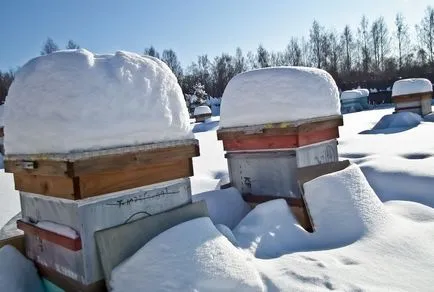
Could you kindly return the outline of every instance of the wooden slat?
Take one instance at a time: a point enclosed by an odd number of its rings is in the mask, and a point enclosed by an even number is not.
[[[52,232],[38,227],[30,223],[25,222],[21,220],[17,220],[17,228],[21,230],[26,234],[31,234],[45,240],[50,242],[61,246],[67,249],[74,251],[78,251],[82,249],[81,239],[78,237],[74,239]]]
[[[428,97],[428,98],[432,96],[432,91],[430,92],[426,92],[410,94],[394,96],[392,96],[392,101],[395,103],[407,102],[411,101],[420,100],[421,98]]]
[[[72,162],[72,174],[75,176],[80,176],[84,175],[126,171],[139,168],[148,165],[160,163],[164,163],[189,158],[199,156],[199,149],[198,145],[181,145],[175,147],[163,148],[146,151],[113,155],[108,155],[79,160]]]
[[[67,177],[82,176],[80,175],[107,173],[113,172],[126,171],[142,167],[148,164],[154,164],[200,156],[198,144],[189,144],[187,145],[179,145],[171,147],[152,149],[133,152],[129,152],[91,157],[71,161],[51,160],[47,159],[39,160],[27,160],[34,163],[34,168],[30,169],[26,168],[24,163],[25,161],[5,159],[5,171],[10,173]]]
[[[227,140],[223,140],[223,144],[224,150],[229,151],[251,150],[266,149],[282,149],[293,148],[297,147],[297,135],[285,136],[255,136],[247,138],[238,138]]]
[[[49,195],[61,198],[70,199],[77,199],[75,195],[73,179],[67,177],[51,176],[40,176],[24,174],[14,174],[15,188],[16,190],[44,195]]]
[[[35,263],[39,274],[66,292],[106,292],[107,290],[104,279],[92,284],[86,285],[83,284],[56,271],[56,270],[50,268],[39,263]]]
[[[173,161],[165,163],[152,165],[131,171],[125,171],[102,174],[98,174],[84,175],[79,177],[79,186],[80,198],[90,197],[124,190],[161,182],[186,177],[192,176],[193,174],[191,158],[181,160]]]
[[[217,136],[218,140],[227,140],[236,139],[245,136],[274,136],[291,135],[325,129],[332,127],[343,126],[343,120],[342,116],[330,116],[332,117],[327,117],[305,120],[294,122],[289,122],[266,124],[251,126],[221,129],[217,131]]]
[[[4,127],[0,127],[0,137],[4,137]]]
[[[298,137],[298,142],[297,146],[299,147],[308,145],[333,139],[335,139],[339,137],[339,131],[337,127],[333,128],[330,128],[319,131],[313,132],[309,132],[301,134]]]
[[[22,174],[40,175],[57,176],[68,176],[68,163],[65,161],[59,161],[41,160],[33,162],[35,165],[35,169],[27,169],[23,167],[22,161],[16,160],[10,160],[6,159],[4,162],[5,172],[11,173]]]

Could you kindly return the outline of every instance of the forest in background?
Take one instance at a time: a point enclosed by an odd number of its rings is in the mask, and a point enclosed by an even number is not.
[[[334,28],[326,28],[317,21],[313,21],[308,35],[301,38],[290,37],[286,47],[281,51],[270,51],[260,44],[256,50],[245,53],[239,47],[235,49],[235,54],[223,53],[213,58],[205,54],[198,56],[197,61],[183,69],[174,49],[165,49],[160,52],[151,45],[143,50],[143,54],[154,56],[164,61],[172,70],[176,76],[185,94],[193,94],[199,85],[209,96],[220,97],[230,79],[240,73],[252,69],[276,66],[303,66],[320,68],[329,72],[335,79],[338,85],[342,90],[349,89],[359,86],[371,88],[387,88],[398,78],[423,77],[434,81],[434,8],[429,6],[418,24],[413,27],[408,25],[403,14],[398,13],[395,18],[394,27],[388,27],[383,17],[370,20],[366,16],[362,17],[357,27],[344,26],[339,32]],[[14,78],[15,71],[11,70],[7,72],[0,72],[0,103],[4,102],[8,89]],[[47,38],[42,47],[40,54],[45,55],[61,49],[51,38]],[[65,49],[73,49],[80,48],[78,44],[71,40],[66,44]]]

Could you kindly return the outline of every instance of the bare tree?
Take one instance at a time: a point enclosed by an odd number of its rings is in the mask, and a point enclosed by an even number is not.
[[[362,71],[366,73],[368,72],[371,61],[370,52],[370,47],[369,45],[370,41],[369,24],[368,20],[366,16],[363,16],[359,27],[359,31],[361,48],[361,55]]]
[[[158,52],[152,45],[149,47],[144,49],[144,55],[146,55],[157,58],[158,58],[159,60],[160,56]]]
[[[322,60],[322,32],[322,28],[316,20],[315,19],[310,30],[310,45],[311,43],[313,61],[316,65],[317,68],[321,68]]]
[[[245,57],[243,55],[241,48],[237,47],[236,52],[236,54],[234,60],[234,66],[235,74],[238,74],[243,72],[247,70],[247,65]]]
[[[260,68],[269,67],[270,65],[270,56],[267,50],[260,44],[257,50],[257,62]]]
[[[352,49],[354,44],[353,43],[353,37],[350,26],[346,25],[342,33],[341,38],[342,47],[344,48],[345,55],[344,62],[344,66],[345,71],[350,72],[352,67]]]
[[[336,32],[333,31],[328,34],[329,45],[330,47],[329,65],[329,69],[332,73],[337,74],[340,60],[341,52],[342,54],[342,49],[338,41],[338,36]]]
[[[72,40],[69,40],[66,46],[66,49],[79,49],[80,47],[79,45]]]
[[[228,83],[235,75],[235,69],[233,63],[232,57],[227,54],[223,54],[219,57],[216,57],[213,64],[212,69],[212,76],[214,87],[212,93],[215,96],[222,96],[225,88]]]
[[[59,48],[55,42],[49,37],[48,37],[44,44],[40,53],[42,55],[47,55],[54,52],[59,50]]]
[[[427,53],[430,63],[434,64],[434,7],[428,6],[426,10],[425,15],[421,21],[420,25],[417,25],[416,28],[421,45],[421,49],[422,49]]]
[[[182,77],[183,73],[181,65],[178,59],[176,53],[171,49],[167,49],[169,50],[164,50],[162,54],[162,61],[165,62],[175,75],[179,81]]]
[[[395,34],[398,50],[398,66],[399,70],[402,70],[403,64],[403,58],[405,57],[404,48],[408,46],[409,39],[408,34],[408,27],[402,14],[398,13],[395,18],[396,34],[396,36]]]
[[[289,43],[286,48],[285,56],[285,60],[286,64],[296,66],[301,66],[302,64],[302,53],[301,48],[297,39],[293,37],[292,37]]]

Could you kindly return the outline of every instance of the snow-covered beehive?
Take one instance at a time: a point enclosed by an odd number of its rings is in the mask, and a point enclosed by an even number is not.
[[[278,67],[250,71],[236,76],[227,85],[222,98],[220,128],[217,133],[218,139],[222,140],[228,162],[231,184],[247,197],[252,195],[265,196],[299,197],[299,190],[296,177],[298,168],[338,161],[337,147],[338,129],[343,123],[341,114],[338,89],[332,77],[326,72],[319,69],[299,67]]]
[[[369,91],[368,91],[364,89],[354,89],[356,90],[351,90],[343,91],[340,98],[341,100],[341,111],[342,113],[346,113],[360,111],[369,107],[368,105],[368,101]]]
[[[212,116],[212,112],[210,108],[206,105],[202,105],[195,108],[194,112],[194,116],[196,120],[196,122],[204,122],[204,121]]]
[[[415,78],[413,79],[404,79],[396,81],[393,86],[392,91],[392,99],[395,104],[395,111],[398,112],[407,111],[416,113],[422,116],[424,116],[432,112],[432,98],[433,88],[431,83],[428,79],[420,78]]]
[[[5,122],[7,126],[5,170],[14,173],[16,189],[20,191],[23,219],[17,223],[25,233],[27,255],[37,262],[44,276],[59,274],[67,277],[79,287],[88,287],[102,282],[103,274],[98,259],[94,237],[94,232],[146,216],[152,215],[190,203],[191,193],[189,176],[193,176],[192,157],[199,155],[198,141],[194,139],[190,128],[188,112],[176,77],[164,63],[157,59],[126,52],[118,52],[113,55],[95,55],[85,50],[72,50],[58,52],[33,59],[20,69],[10,89],[6,104]]]

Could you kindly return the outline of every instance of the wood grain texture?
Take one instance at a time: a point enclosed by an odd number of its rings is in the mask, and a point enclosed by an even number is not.
[[[337,127],[333,128],[331,128],[320,130],[321,131],[309,132],[303,133],[298,136],[297,147],[299,147],[317,143],[338,138],[339,136],[339,131]]]
[[[35,169],[27,169],[23,167],[22,161],[16,160],[11,160],[5,159],[4,164],[5,172],[11,173],[22,174],[37,175],[58,176],[63,176],[61,177],[69,176],[68,169],[68,163],[65,161],[54,161],[46,160],[34,161]]]
[[[298,146],[297,136],[294,135],[290,136],[258,136],[250,136],[247,138],[243,137],[227,140],[223,140],[223,144],[224,150],[229,151],[251,150],[266,149],[277,149],[294,148]]]
[[[139,151],[104,155],[73,160],[64,161],[58,160],[43,159],[27,160],[25,161],[5,159],[5,171],[18,174],[45,175],[48,176],[74,177],[83,175],[109,173],[123,171],[128,171],[146,166],[147,165],[162,163],[188,158],[195,157],[200,155],[198,144],[189,144],[187,145],[179,145],[171,147],[151,149]],[[22,163],[27,161],[34,162],[35,169],[26,169]]]
[[[85,198],[134,188],[179,178],[188,177],[193,175],[191,157],[190,159],[186,159],[151,165],[130,171],[124,171],[101,174],[81,175],[78,182],[79,186],[80,198]]]
[[[432,93],[434,92],[430,91],[432,92],[427,92],[417,93],[402,95],[392,96],[392,100],[394,103],[409,102],[419,100],[423,98],[432,98]]]
[[[21,220],[17,220],[17,228],[21,230],[26,234],[30,234],[38,237],[42,239],[56,244],[73,251],[78,251],[82,249],[82,246],[80,237],[74,239],[40,228],[30,223],[25,222]]]
[[[44,195],[53,196],[61,198],[74,200],[79,198],[75,192],[73,179],[67,177],[49,176],[42,176],[23,174],[14,174],[15,188],[16,190],[33,193]]]

